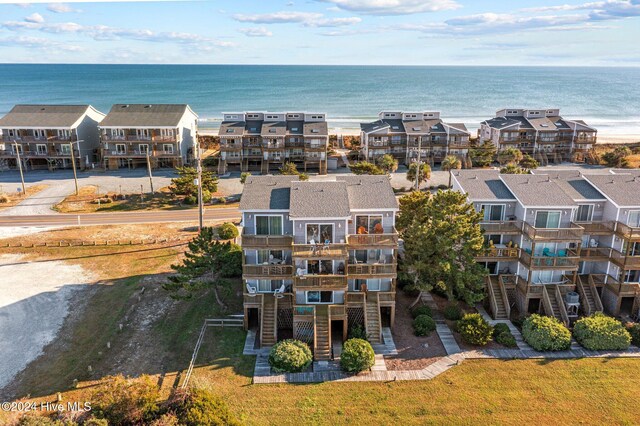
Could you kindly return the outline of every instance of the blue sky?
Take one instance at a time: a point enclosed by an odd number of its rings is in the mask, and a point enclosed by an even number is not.
[[[266,64],[445,65],[559,65],[582,66],[640,66],[640,0],[608,0],[598,1],[548,0],[488,1],[466,0],[294,0],[176,1],[29,3],[12,4],[0,0],[0,62],[39,63],[127,63]]]

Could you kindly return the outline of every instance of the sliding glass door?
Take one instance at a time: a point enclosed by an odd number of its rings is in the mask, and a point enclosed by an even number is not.
[[[538,211],[536,215],[535,228],[560,228],[560,221],[561,213],[552,211]]]
[[[282,235],[283,230],[282,227],[282,216],[256,216],[256,235]]]

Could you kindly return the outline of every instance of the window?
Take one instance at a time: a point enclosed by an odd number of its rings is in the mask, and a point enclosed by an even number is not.
[[[257,250],[257,264],[281,264],[284,260],[284,255],[282,250],[270,250]]]
[[[42,155],[46,154],[47,152],[47,146],[44,144],[37,144],[36,146],[37,154]]]
[[[333,274],[333,260],[308,260],[307,263],[307,274],[315,274],[328,275]]]
[[[307,303],[319,303],[317,304],[326,303],[333,303],[333,292],[329,291],[307,291],[306,293]]]
[[[629,211],[627,225],[631,227],[640,227],[640,211]]]
[[[536,214],[535,228],[560,228],[560,218],[561,214],[560,212],[546,211],[538,211]]]
[[[333,224],[307,224],[306,231],[306,240],[308,244],[321,243],[329,242],[329,243],[333,242]]]
[[[37,139],[45,139],[45,131],[41,129],[37,129],[33,131],[34,138]]]
[[[575,217],[575,221],[578,222],[587,222],[592,220],[593,209],[594,205],[580,205],[576,211]]]
[[[258,280],[258,289],[257,287],[258,292],[273,292],[281,287],[283,283],[283,280]]]
[[[484,213],[484,221],[499,221],[504,219],[504,215],[505,205],[482,205],[482,209]]]
[[[17,131],[14,129],[9,129],[8,131],[8,135],[10,138],[14,138],[17,137]]]
[[[174,152],[174,146],[171,144],[163,144],[163,152],[166,154],[173,154]]]
[[[126,145],[124,144],[116,144],[116,150],[117,154],[126,154]]]
[[[501,244],[502,240],[502,236],[500,234],[496,234],[494,235],[484,235],[484,243],[487,247],[488,246],[490,245],[489,241],[493,242],[494,245]]]
[[[150,137],[150,133],[149,129],[137,129],[136,132],[138,138],[141,139],[147,139]]]
[[[356,234],[380,234],[384,233],[384,230],[382,222],[382,215],[361,215],[356,217]]]
[[[282,216],[256,216],[256,235],[282,235]]]
[[[11,144],[13,154],[16,155],[16,153],[22,154],[23,153],[23,149],[22,145],[18,144],[13,144],[12,146]]]
[[[145,154],[147,154],[149,151],[149,145],[147,144],[141,144],[140,143],[139,148],[140,153]]]
[[[62,154],[69,155],[71,154],[71,146],[67,144],[63,144],[60,146],[60,150]]]
[[[69,130],[59,129],[61,130],[57,130],[57,135],[59,139],[61,139],[65,140],[70,138],[70,132]]]

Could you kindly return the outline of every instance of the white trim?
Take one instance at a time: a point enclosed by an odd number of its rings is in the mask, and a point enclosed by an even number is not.
[[[351,219],[351,216],[341,217],[295,217],[291,216],[291,220],[295,222],[296,221],[324,221],[328,220],[333,221],[339,221]]]
[[[306,304],[316,305],[317,304],[333,304],[334,302],[334,291],[328,290],[307,290],[303,293],[305,293],[305,300]],[[309,302],[308,295],[311,292],[317,292],[321,300],[321,293],[323,292],[327,292],[331,293],[331,301],[329,302]]]

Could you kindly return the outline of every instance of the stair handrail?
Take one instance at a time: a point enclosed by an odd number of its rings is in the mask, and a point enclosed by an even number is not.
[[[486,276],[486,286],[488,290],[489,296],[489,301],[492,313],[493,313],[494,319],[497,315],[497,303],[493,289],[492,284],[491,278],[490,276]]]
[[[586,302],[581,305],[582,306],[584,311],[587,316],[591,315],[591,306],[588,300],[588,298],[581,279],[579,275],[577,278],[576,286],[581,299],[585,301]]]
[[[558,307],[559,307],[561,317],[566,326],[569,326],[570,322],[564,301],[562,297],[562,294],[558,285],[554,285],[555,289],[555,295]]]
[[[596,307],[596,311],[603,312],[604,312],[604,308],[600,297],[597,291],[597,288],[593,279],[591,275],[589,275],[588,284],[592,294]]]
[[[278,300],[279,298],[274,296],[274,311],[273,316],[274,314],[273,329],[273,337],[275,342],[277,342],[277,329],[278,315],[277,317],[278,309]]]
[[[505,311],[507,318],[511,318],[510,311],[511,309],[508,297],[508,295],[502,281],[499,276],[498,280],[498,284],[501,294],[505,308]]]
[[[380,309],[380,292],[376,292],[376,313],[378,324],[378,338],[382,343],[382,327]]]
[[[555,317],[555,313],[551,304],[550,298],[545,285],[542,285],[542,296],[543,306],[546,314]]]
[[[314,305],[313,314],[313,340],[314,356],[317,351],[317,319],[315,306]]]

